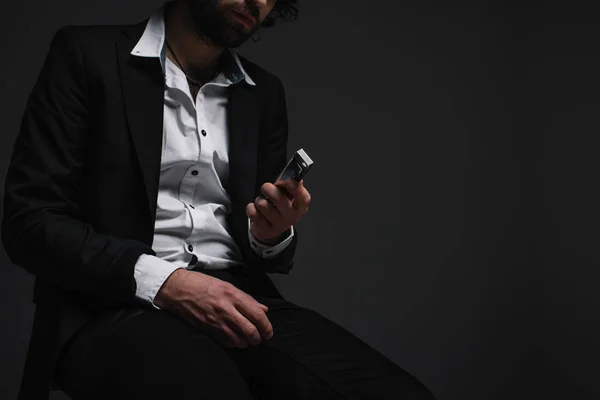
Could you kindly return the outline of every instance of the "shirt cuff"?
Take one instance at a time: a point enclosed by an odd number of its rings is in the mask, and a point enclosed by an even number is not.
[[[134,279],[136,283],[136,291],[135,296],[140,300],[151,305],[157,309],[161,309],[153,303],[158,292],[168,277],[176,270],[180,268],[167,261],[161,259],[152,255],[142,254],[138,259],[134,267]]]
[[[253,251],[263,258],[267,259],[274,258],[284,251],[292,241],[292,239],[294,236],[294,228],[295,227],[291,226],[290,233],[283,241],[273,246],[269,246],[261,243],[256,239],[252,233],[250,228],[251,224],[249,217],[248,219],[248,235],[251,247],[252,247]]]

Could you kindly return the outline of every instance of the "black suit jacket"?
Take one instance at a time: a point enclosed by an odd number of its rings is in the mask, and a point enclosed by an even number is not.
[[[135,300],[134,264],[141,254],[154,254],[152,249],[162,145],[164,80],[159,59],[130,56],[130,52],[144,31],[147,20],[133,26],[63,27],[54,37],[40,75],[28,100],[6,179],[2,236],[5,249],[13,262],[36,276],[34,298],[36,313],[20,398],[45,398],[49,387],[53,386],[53,373],[57,358],[65,344],[93,315],[132,304]],[[228,108],[230,179],[226,188],[231,197],[230,233],[241,249],[244,262],[265,284],[265,290],[281,297],[266,273],[290,273],[297,240],[297,233],[289,247],[275,259],[264,260],[251,250],[247,235],[246,204],[254,200],[264,182],[273,181],[285,164],[288,130],[284,92],[280,79],[242,58],[242,64],[257,85],[252,87],[244,82],[230,87]]]

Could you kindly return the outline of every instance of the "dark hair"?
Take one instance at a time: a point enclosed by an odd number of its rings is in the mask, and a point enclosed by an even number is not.
[[[298,0],[277,0],[275,5],[273,9],[269,15],[265,19],[260,26],[267,28],[276,25],[278,19],[286,21],[291,21],[297,19],[299,10],[297,6]]]

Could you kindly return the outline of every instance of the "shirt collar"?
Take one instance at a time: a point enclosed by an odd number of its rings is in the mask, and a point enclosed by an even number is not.
[[[143,34],[131,52],[131,55],[141,57],[152,57],[159,58],[162,66],[163,72],[165,71],[166,53],[165,39],[166,35],[164,17],[165,5],[163,5],[151,16],[146,26]],[[243,81],[253,86],[256,85],[243,67],[237,53],[230,49],[226,49],[225,58],[223,64],[223,73],[228,80],[233,84]]]

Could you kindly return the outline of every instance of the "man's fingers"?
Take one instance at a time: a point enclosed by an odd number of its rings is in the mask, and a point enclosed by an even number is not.
[[[273,205],[279,213],[284,214],[288,211],[293,208],[292,199],[289,198],[287,192],[278,187],[271,183],[266,183],[261,186],[261,192],[266,199]]]
[[[246,208],[246,213],[253,223],[260,224],[268,227],[272,227],[272,225],[270,221],[259,211],[254,203],[249,203]]]
[[[251,304],[257,302],[250,296],[251,301],[241,301],[236,307],[241,317],[245,320],[250,322],[251,324],[257,331],[259,338],[270,339],[273,334],[273,328],[264,310],[260,307],[255,307]],[[248,325],[242,327],[245,328],[247,333],[255,334]],[[243,319],[241,323],[243,326]]]
[[[256,346],[260,344],[262,340],[262,336],[258,328],[243,315],[239,311],[235,310],[228,317],[228,322],[231,327],[241,336],[247,340],[251,345]],[[261,309],[260,312],[264,313]]]
[[[281,220],[282,216],[272,204],[267,200],[263,197],[259,196],[254,200],[255,207],[260,214],[268,221],[270,226],[276,225]]]
[[[292,205],[295,209],[303,211],[307,210],[309,204],[311,200],[310,194],[304,186],[303,181],[297,182],[293,180],[281,180],[283,181],[278,181],[276,186],[286,191],[293,199]]]
[[[292,179],[287,179],[285,180],[280,180],[275,183],[275,186],[293,196],[297,194],[300,189],[304,187],[303,182],[303,180],[299,182],[296,181]]]
[[[228,326],[226,322],[221,323],[219,326],[205,323],[201,323],[198,319],[194,318],[195,319],[186,319],[195,327],[204,332],[227,348],[237,347],[238,348],[245,348],[249,346],[249,344],[247,340],[239,335],[235,330]]]
[[[261,308],[266,312],[269,310],[268,306],[265,305],[261,303],[258,303]]]
[[[249,218],[253,221],[255,221],[256,220],[258,216],[258,212],[254,203],[252,202],[253,203],[248,203],[246,207],[246,213]]]
[[[295,208],[304,212],[306,212],[311,201],[311,196],[304,186],[301,186],[298,190],[298,191],[294,196],[294,200],[293,204],[294,208]]]
[[[231,327],[226,324],[222,324],[220,328],[221,332],[218,339],[228,347],[245,348],[249,347],[250,342],[244,336],[237,333],[237,329]]]

